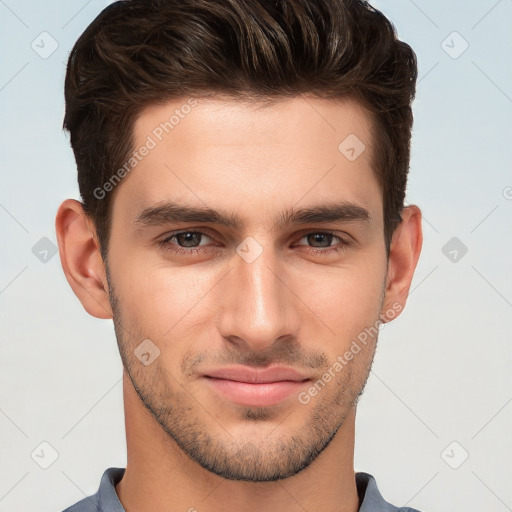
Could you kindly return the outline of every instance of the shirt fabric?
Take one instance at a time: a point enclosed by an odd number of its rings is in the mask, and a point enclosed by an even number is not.
[[[125,512],[125,510],[120,502],[116,493],[115,486],[122,478],[126,468],[118,468],[112,467],[105,470],[102,476],[99,488],[97,493],[80,501],[63,511],[64,512]],[[420,512],[416,509],[406,507],[398,508],[385,501],[378,489],[375,478],[370,474],[363,472],[356,472],[356,484],[360,502],[359,512]]]

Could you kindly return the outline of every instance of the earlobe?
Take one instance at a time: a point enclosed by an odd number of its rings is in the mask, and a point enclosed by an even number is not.
[[[398,316],[405,307],[410,287],[420,254],[423,240],[421,218],[421,210],[415,205],[409,205],[403,209],[401,214],[402,220],[393,235],[390,250],[384,302],[381,312],[381,320],[385,323]],[[393,315],[387,315],[389,311],[393,311]]]
[[[61,262],[67,281],[87,312],[94,317],[106,319],[112,318],[112,312],[108,298],[108,289],[103,261],[101,255],[94,225],[90,218],[86,215],[80,202],[69,198],[61,204],[57,212],[55,225]]]

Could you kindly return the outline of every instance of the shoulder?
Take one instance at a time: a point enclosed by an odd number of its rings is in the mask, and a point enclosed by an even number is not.
[[[361,505],[360,506],[359,512],[421,512],[416,509],[408,507],[397,507],[391,504],[384,499],[379,490],[375,479],[371,474],[363,472],[356,472],[356,485]]]
[[[67,508],[63,512],[102,512],[100,508],[99,509],[99,504],[97,500],[97,493],[96,495],[84,498],[84,499]]]
[[[102,476],[98,490],[95,494],[87,497],[62,511],[63,512],[125,512],[121,504],[118,499],[115,489],[115,485],[120,481],[125,471],[125,468],[120,468],[112,467],[105,470]]]
[[[61,512],[102,512],[97,503],[91,500],[92,496],[89,496],[71,506]]]

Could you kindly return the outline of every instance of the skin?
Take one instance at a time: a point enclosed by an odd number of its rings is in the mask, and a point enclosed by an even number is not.
[[[356,406],[371,369],[377,338],[371,335],[358,353],[305,405],[294,393],[275,405],[258,407],[236,404],[216,392],[203,377],[209,370],[238,362],[258,369],[276,362],[299,370],[310,379],[302,389],[306,391],[325,374],[365,328],[390,320],[389,311],[396,318],[404,307],[422,246],[421,211],[413,204],[402,210],[402,221],[394,233],[388,261],[385,251],[381,192],[372,168],[371,118],[355,101],[294,97],[263,107],[218,96],[202,99],[114,189],[111,234],[106,272],[93,224],[78,201],[64,200],[57,213],[56,224],[62,267],[71,286],[88,313],[99,318],[113,318],[124,369],[123,383],[128,459],[126,473],[115,489],[125,510],[180,511],[291,511],[356,512],[359,506],[353,463]],[[243,225],[225,226],[210,222],[136,221],[142,211],[168,201],[236,214]],[[368,211],[369,220],[316,221],[305,224],[276,222],[284,211],[343,202],[355,203]],[[185,98],[145,109],[134,124],[134,147],[139,148],[156,127],[185,103]],[[356,134],[367,148],[355,161],[349,161],[337,148],[349,134]],[[149,365],[144,365],[133,352],[147,338],[161,351]],[[258,243],[262,253],[249,263],[236,252],[250,236]],[[168,238],[179,230],[197,234]],[[177,254],[178,247],[192,252]]]

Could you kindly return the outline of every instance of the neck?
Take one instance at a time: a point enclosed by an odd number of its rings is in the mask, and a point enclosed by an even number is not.
[[[252,482],[227,480],[203,468],[184,453],[153,418],[140,401],[125,373],[123,381],[127,447],[127,466],[123,478],[116,486],[116,492],[125,510],[150,510],[154,512],[203,512],[248,512],[256,510],[278,510],[285,512],[308,510],[308,512],[358,512],[359,504],[353,466],[355,416],[355,406],[350,412],[328,447],[305,469],[292,477],[272,482]]]

